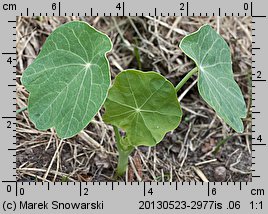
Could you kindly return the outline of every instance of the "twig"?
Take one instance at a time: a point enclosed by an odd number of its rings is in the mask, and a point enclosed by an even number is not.
[[[61,146],[63,142],[63,139],[61,139],[59,144],[54,154],[47,170],[44,176],[43,177],[43,181],[46,180],[47,177],[51,168],[56,157]]]
[[[194,167],[192,167],[196,174],[200,177],[203,182],[209,182],[209,181],[202,171],[198,168]]]
[[[188,34],[186,31],[176,28],[174,28],[173,31],[181,35],[185,35],[184,36]],[[171,26],[166,23],[159,20],[155,20],[157,22],[161,25],[169,29],[172,29],[172,26]],[[154,18],[149,16],[146,16],[144,17],[150,20],[153,20],[154,21]]]
[[[113,153],[109,152],[102,146],[96,141],[87,134],[86,132],[82,131],[77,135],[80,137],[91,146],[96,149],[98,149],[102,152],[101,153],[113,154],[116,155]]]
[[[193,86],[197,83],[198,79],[197,79],[192,83],[191,84],[186,90],[182,91],[184,92],[179,96],[178,101],[179,99],[179,103],[183,98]]]
[[[212,160],[203,161],[195,164],[195,166],[198,166],[206,164],[217,161],[217,159],[210,159]]]
[[[180,165],[181,169],[182,167],[183,166],[188,154],[188,149],[189,147],[187,142],[189,141],[187,140],[190,132],[191,132],[192,124],[191,122],[190,124],[184,139],[184,145],[186,148],[186,154],[185,154],[183,159]]]
[[[133,162],[131,157],[129,157],[129,161],[132,168],[134,172],[134,173],[136,176],[139,182],[142,181],[141,177],[139,175]]]

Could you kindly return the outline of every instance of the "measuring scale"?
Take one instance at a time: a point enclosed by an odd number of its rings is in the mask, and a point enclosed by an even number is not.
[[[1,170],[1,213],[108,213],[222,213],[267,213],[267,195],[265,198],[265,191],[267,187],[268,174],[266,165],[267,159],[266,131],[267,111],[266,95],[267,87],[266,79],[267,43],[266,39],[267,35],[266,1],[210,1],[206,0],[200,1],[179,1],[171,0],[167,2],[159,1],[143,1],[139,0],[131,1],[88,1],[84,0],[68,1],[32,1],[28,0],[20,1],[1,1],[1,17],[0,21],[2,29],[1,40],[1,61],[2,69],[0,82],[2,103],[1,104]],[[223,183],[183,182],[94,182],[89,183],[67,182],[50,183],[46,182],[16,182],[16,108],[16,86],[15,82],[16,66],[16,16],[70,16],[252,16],[252,124],[252,162],[253,182],[227,182]]]

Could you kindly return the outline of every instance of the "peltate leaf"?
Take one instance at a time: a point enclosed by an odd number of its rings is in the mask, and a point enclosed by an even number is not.
[[[181,119],[182,113],[176,94],[175,88],[169,81],[159,74],[155,72],[143,72],[135,70],[127,70],[120,73],[116,78],[112,87],[110,88],[107,99],[105,103],[105,113],[103,118],[105,122],[109,123],[123,129],[126,133],[126,136],[123,141],[126,144],[134,146],[143,145],[152,146],[161,141],[166,133],[167,132],[177,127]]]
[[[208,25],[203,26],[197,31],[183,38],[180,44],[182,51],[193,60],[198,68],[198,86],[199,92],[203,98],[216,112],[219,116],[237,132],[243,132],[243,124],[241,118],[246,118],[246,107],[244,99],[240,89],[238,85],[235,81],[233,75],[230,50],[224,39]]]
[[[59,27],[48,37],[40,53],[33,63],[24,71],[22,78],[22,83],[30,93],[28,104],[29,116],[31,120],[39,130],[47,130],[48,128],[55,127],[57,133],[60,138],[68,138],[74,136],[86,126],[98,111],[106,99],[110,81],[109,65],[106,57],[106,53],[111,50],[112,45],[110,39],[105,35],[84,22],[79,22],[70,22]]]

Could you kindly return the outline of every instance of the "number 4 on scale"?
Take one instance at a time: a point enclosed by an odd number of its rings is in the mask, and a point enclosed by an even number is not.
[[[152,195],[153,193],[152,189],[151,187],[148,191],[148,194]]]
[[[116,9],[119,9],[117,10],[122,11],[123,14],[122,14],[124,17],[124,6],[125,8],[124,2],[121,2],[116,4]],[[117,15],[118,17],[118,12]]]
[[[262,142],[262,136],[260,134],[257,138],[258,141],[261,142]]]
[[[116,6],[117,9],[120,10],[121,10],[121,3],[118,3]]]
[[[11,64],[12,64],[12,60],[13,61],[11,57],[10,56],[7,60],[8,63]]]

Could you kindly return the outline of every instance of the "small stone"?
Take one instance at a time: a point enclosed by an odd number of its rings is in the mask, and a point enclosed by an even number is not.
[[[31,155],[33,152],[31,148],[27,148],[26,147],[25,152],[27,155]]]
[[[227,175],[226,171],[227,171],[225,167],[221,166],[217,167],[216,167],[214,171],[214,177],[217,182],[222,182],[226,180],[226,175]]]
[[[202,145],[201,150],[202,153],[207,153],[212,150],[212,147],[210,143],[206,143]]]
[[[174,134],[172,136],[171,134],[171,139],[172,143],[176,143],[178,141],[178,137]]]
[[[170,148],[171,151],[175,153],[179,153],[181,149],[181,146],[176,144],[173,144]]]
[[[106,169],[110,167],[110,163],[106,154],[99,154],[95,156],[94,159],[95,164],[97,167],[101,167],[106,168]]]

